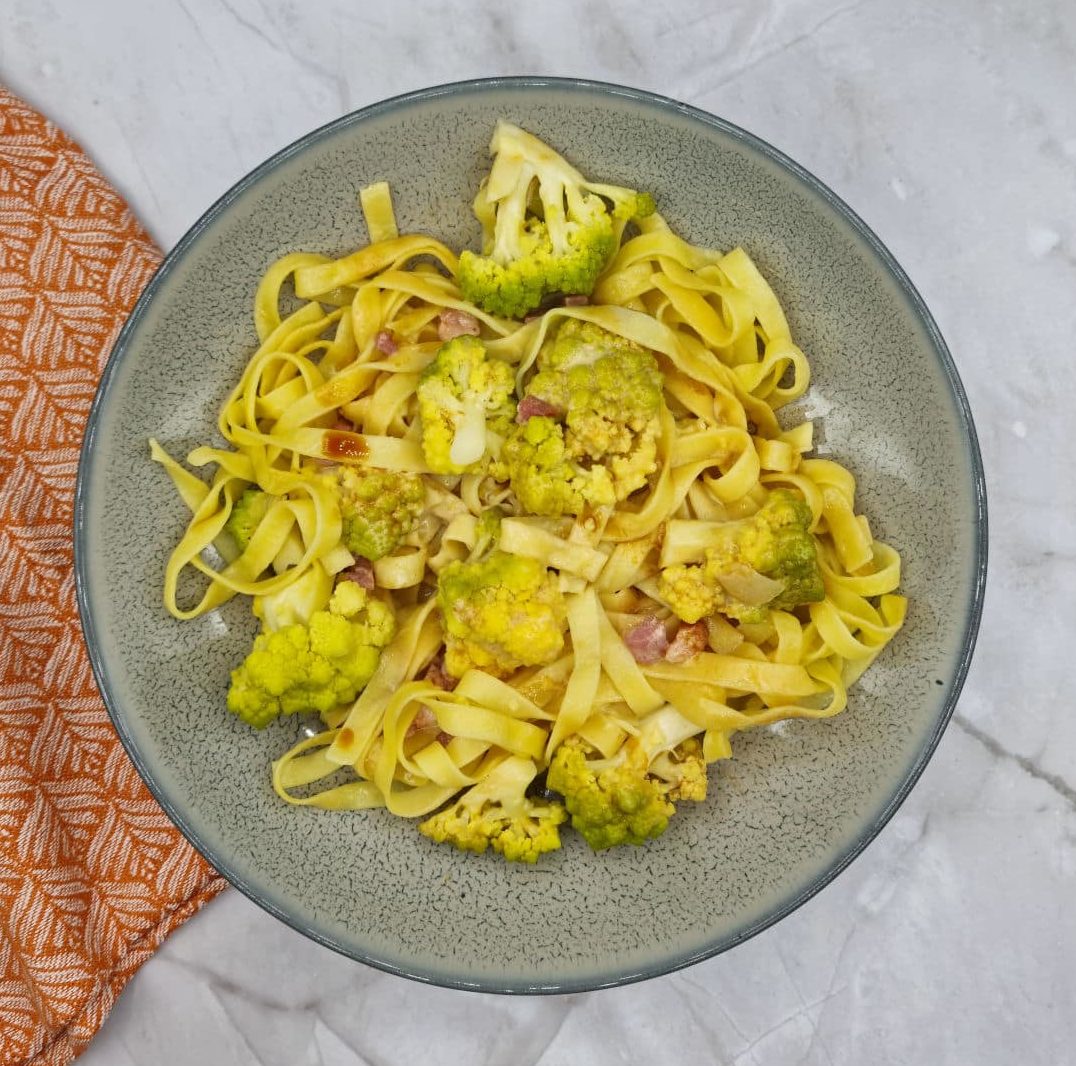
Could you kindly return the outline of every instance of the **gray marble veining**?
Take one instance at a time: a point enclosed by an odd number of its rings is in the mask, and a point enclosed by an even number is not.
[[[635,84],[689,101],[745,126],[801,160],[861,213],[909,271],[938,320],[961,370],[980,429],[991,498],[991,579],[977,657],[956,718],[917,788],[874,845],[828,889],[779,925],[726,955],[670,977],[614,991],[540,1000],[483,997],[410,984],[332,956],[229,892],[179,931],[135,978],[83,1060],[88,1066],[220,1062],[255,1064],[535,1063],[712,1062],[742,1064],[1055,1064],[1076,1060],[1073,892],[1076,881],[1076,731],[1066,682],[1076,624],[1076,482],[1068,465],[1067,429],[1076,391],[1069,369],[1076,260],[1076,9],[1066,0],[1035,3],[779,0],[708,7],[679,2],[513,5],[468,3],[369,5],[194,0],[53,5],[14,1],[0,37],[0,78],[56,119],[92,153],[164,247],[172,244],[209,202],[270,152],[341,112],[423,84],[497,73],[575,74]]]

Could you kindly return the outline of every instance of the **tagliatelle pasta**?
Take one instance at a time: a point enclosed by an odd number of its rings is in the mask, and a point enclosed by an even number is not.
[[[826,718],[845,709],[848,689],[905,621],[898,552],[875,538],[856,506],[856,479],[834,459],[811,458],[812,424],[781,425],[777,412],[808,389],[810,371],[775,294],[743,248],[724,253],[686,243],[654,211],[623,227],[587,302],[564,300],[521,322],[482,309],[460,291],[460,258],[431,236],[399,235],[387,184],[361,192],[371,243],[339,259],[293,252],[268,267],[253,299],[258,346],[219,413],[222,447],[200,446],[187,456],[189,466],[213,471],[207,482],[181,466],[154,440],[150,445],[192,516],[165,569],[164,605],[178,620],[200,617],[236,595],[251,596],[266,632],[291,633],[300,644],[340,583],[354,583],[352,621],[379,602],[385,637],[356,651],[370,666],[348,700],[315,699],[305,708],[290,665],[267,660],[259,669],[286,677],[264,688],[277,713],[307,710],[319,716],[319,730],[283,751],[272,767],[273,787],[287,803],[339,810],[378,808],[411,819],[445,807],[473,821],[457,832],[441,821],[428,835],[480,851],[488,842],[508,857],[530,859],[555,844],[519,845],[519,818],[539,819],[528,803],[559,811],[559,797],[533,790],[564,744],[587,755],[596,777],[647,750],[646,780],[661,791],[660,802],[700,798],[706,788],[684,785],[682,766],[728,758],[736,733],[792,718]],[[571,329],[610,338],[658,369],[662,402],[644,430],[654,458],[638,488],[620,499],[554,514],[529,512],[509,456],[528,428],[527,404],[547,423],[571,417],[530,391]],[[513,420],[488,431],[483,456],[452,475],[436,471],[416,392],[460,324],[479,341],[485,358],[511,367]],[[456,643],[445,586],[492,554],[541,579],[547,654],[479,661],[449,677]],[[354,518],[339,495],[347,470],[377,470],[419,488],[392,549],[369,561],[354,550]],[[595,847],[657,834],[636,826],[615,838],[583,832]],[[254,490],[260,506],[242,538],[233,535]],[[514,784],[520,784],[512,812],[486,817]],[[783,537],[795,543],[799,570],[778,556]],[[529,624],[505,596],[505,627]],[[581,479],[603,461],[579,461],[574,469]],[[670,740],[648,747],[657,722]],[[485,196],[503,179],[496,161]],[[202,589],[189,599],[179,593],[199,580]],[[803,516],[803,537],[795,539],[795,513]]]

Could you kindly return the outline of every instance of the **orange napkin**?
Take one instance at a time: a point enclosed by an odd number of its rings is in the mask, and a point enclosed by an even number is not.
[[[190,847],[153,801],[120,745],[95,686],[81,635],[74,594],[72,534],[73,496],[79,449],[96,384],[117,332],[161,257],[125,204],[75,144],[37,112],[0,87],[0,1064],[65,1064],[82,1050],[105,1019],[120,989],[166,936],[226,885]]]

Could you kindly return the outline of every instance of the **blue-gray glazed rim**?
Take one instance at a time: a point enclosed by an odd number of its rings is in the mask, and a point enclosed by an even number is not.
[[[800,165],[751,133],[691,106],[640,90],[579,79],[524,77],[467,81],[408,93],[354,112],[309,133],[256,168],[212,205],[164,259],[116,340],[91,409],[78,470],[74,530],[78,606],[94,674],[120,739],[154,797],[195,848],[244,894],[301,933],[352,958],[401,976],[454,988],[506,993],[562,993],[607,987],[665,974],[727,950],[785,917],[830,882],[875,838],[915,784],[949,721],[969,667],[983,604],[987,549],[986,487],[972,416],[953,360],[922,298],[885,246],[844,202]],[[254,734],[223,711],[228,671],[248,649],[254,625],[246,606],[234,603],[195,622],[175,622],[159,602],[164,563],[186,520],[169,482],[149,460],[146,438],[156,436],[177,455],[212,437],[216,410],[255,344],[250,306],[257,277],[272,258],[294,248],[342,254],[365,239],[354,196],[370,180],[389,179],[403,230],[421,228],[458,247],[478,234],[468,208],[493,123],[503,115],[547,139],[593,177],[650,189],[675,230],[694,242],[725,248],[742,242],[771,281],[812,364],[814,383],[797,412],[825,424],[823,452],[851,466],[873,529],[903,552],[909,622],[852,693],[848,711],[826,722],[795,722],[736,738],[734,758],[712,768],[710,800],[682,807],[663,837],[644,848],[592,854],[576,839],[531,869],[441,848],[383,812],[333,813],[285,807],[268,788],[268,761],[291,745],[297,722]]]

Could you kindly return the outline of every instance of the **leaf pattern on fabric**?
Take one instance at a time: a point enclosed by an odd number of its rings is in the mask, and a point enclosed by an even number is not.
[[[35,111],[0,87],[0,1065],[57,1066],[71,1062],[100,1027],[122,987],[167,935],[226,884],[184,840],[149,794],[120,745],[92,678],[77,618],[74,593],[72,533],[73,499],[79,448],[96,383],[119,329],[161,257],[126,205],[73,142]]]

